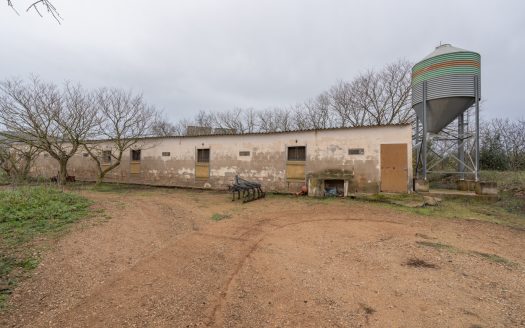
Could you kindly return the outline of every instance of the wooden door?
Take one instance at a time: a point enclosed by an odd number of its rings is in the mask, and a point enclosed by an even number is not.
[[[407,144],[381,144],[380,152],[381,160],[381,191],[385,192],[407,193],[408,189],[408,174],[407,151]]]
[[[195,179],[198,180],[208,180],[209,178],[210,166],[209,168],[210,156],[210,149],[197,149],[197,157],[195,165]]]

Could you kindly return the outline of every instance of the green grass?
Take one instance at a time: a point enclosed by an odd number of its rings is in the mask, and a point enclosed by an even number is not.
[[[445,244],[437,242],[419,241],[415,242],[419,245],[420,245],[433,248],[440,250],[447,250],[447,251],[455,253],[458,252],[458,249],[450,245]]]
[[[380,206],[388,207],[401,212],[413,213],[424,216],[428,216],[440,218],[452,219],[475,220],[494,223],[520,229],[525,229],[525,198],[516,197],[512,192],[502,192],[498,201],[490,201],[473,197],[454,198],[450,199],[443,199],[437,206],[411,206],[411,204],[417,204],[423,201],[423,197],[418,194],[388,194],[364,195],[357,198],[358,201],[376,202]]]
[[[100,183],[102,184],[92,186],[91,190],[99,192],[122,193],[127,193],[137,191],[141,191],[150,190],[153,188],[148,186],[147,186],[127,184],[107,183]]]
[[[0,185],[6,185],[10,183],[10,179],[9,178],[5,172],[0,170]]]
[[[471,252],[471,253],[479,256],[487,260],[492,262],[509,266],[516,266],[517,264],[505,258],[499,256],[495,254],[491,254],[475,251]]]
[[[91,202],[84,198],[75,194],[63,192],[56,188],[33,187],[23,187],[16,189],[8,189],[0,190],[0,308],[2,308],[6,299],[18,281],[29,275],[30,271],[38,265],[37,251],[34,240],[53,235],[62,231],[72,223],[88,215]]]
[[[510,190],[514,190],[518,189],[521,190],[525,190],[525,171],[480,171],[480,177],[482,181],[492,181],[497,182],[499,190],[503,191]]]
[[[26,187],[13,190],[6,190],[0,191],[0,233],[3,241],[10,244],[26,242],[38,234],[58,231],[68,224],[74,222],[87,214],[91,202],[84,198],[75,194],[63,192],[54,188],[34,187]]]
[[[231,215],[229,214],[223,213],[225,214],[218,213],[214,213],[211,217],[212,220],[216,221],[220,221],[224,219],[227,219],[231,217]]]

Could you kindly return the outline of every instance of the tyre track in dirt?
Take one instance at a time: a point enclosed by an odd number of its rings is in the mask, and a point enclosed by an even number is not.
[[[212,313],[207,324],[209,326],[223,327],[224,323],[223,310],[227,302],[227,299],[230,294],[230,290],[241,270],[250,257],[256,252],[259,246],[267,237],[281,229],[282,229],[292,226],[320,222],[329,222],[333,221],[338,222],[352,222],[350,221],[364,222],[403,224],[392,220],[376,220],[352,218],[336,219],[313,219],[303,220],[299,222],[295,222],[284,224],[273,224],[274,221],[281,219],[286,218],[286,214],[281,215],[283,216],[258,221],[256,225],[251,229],[242,234],[241,236],[245,236],[256,231],[262,233],[262,236],[258,236],[257,238],[244,254],[235,268],[229,275],[227,282],[220,293],[219,299],[213,308]],[[265,223],[273,229],[265,232],[261,228]]]

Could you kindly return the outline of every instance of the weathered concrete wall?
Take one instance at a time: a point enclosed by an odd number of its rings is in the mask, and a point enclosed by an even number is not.
[[[306,182],[289,182],[286,178],[287,147],[296,146],[306,146],[305,175],[328,171],[352,173],[353,177],[348,186],[348,192],[378,192],[380,187],[380,144],[405,143],[408,147],[407,163],[411,163],[411,127],[407,125],[397,126],[370,127],[266,134],[154,138],[146,139],[141,147],[142,151],[141,170],[139,174],[130,174],[130,153],[125,154],[122,164],[107,175],[107,181],[114,181],[203,188],[226,189],[237,173],[245,179],[261,181],[267,191],[295,192]],[[96,176],[96,167],[93,160],[80,152],[70,160],[68,168],[70,175],[75,175],[77,179],[94,180]],[[198,148],[210,148],[210,178],[206,181],[195,180],[195,159]],[[52,158],[41,156],[33,173],[48,176],[56,175],[57,167]],[[364,154],[349,155],[349,148],[364,148]],[[407,185],[408,191],[412,175],[411,164],[409,166]],[[239,151],[249,151],[251,156],[239,156]],[[162,152],[170,152],[170,156],[162,156]],[[110,144],[106,142],[105,147],[110,148]]]

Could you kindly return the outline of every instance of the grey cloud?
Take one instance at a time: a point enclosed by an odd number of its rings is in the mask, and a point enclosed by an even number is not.
[[[0,53],[0,77],[25,76],[33,72],[45,79],[58,82],[66,80],[78,81],[89,87],[114,86],[143,91],[149,102],[164,109],[172,119],[188,116],[201,109],[222,110],[239,106],[262,108],[292,105],[317,95],[340,79],[349,80],[359,72],[380,67],[399,58],[416,61],[430,53],[441,41],[479,52],[482,56],[482,89],[484,100],[484,117],[521,117],[524,111],[518,98],[521,94],[521,79],[525,72],[521,60],[525,51],[525,3],[521,1],[394,1],[290,0],[286,1],[210,0],[147,2],[135,0],[89,1],[54,0],[65,20],[59,25],[49,17],[42,18],[30,13],[17,16],[6,6],[0,7],[1,48]],[[24,8],[26,1],[18,0],[19,7]]]

